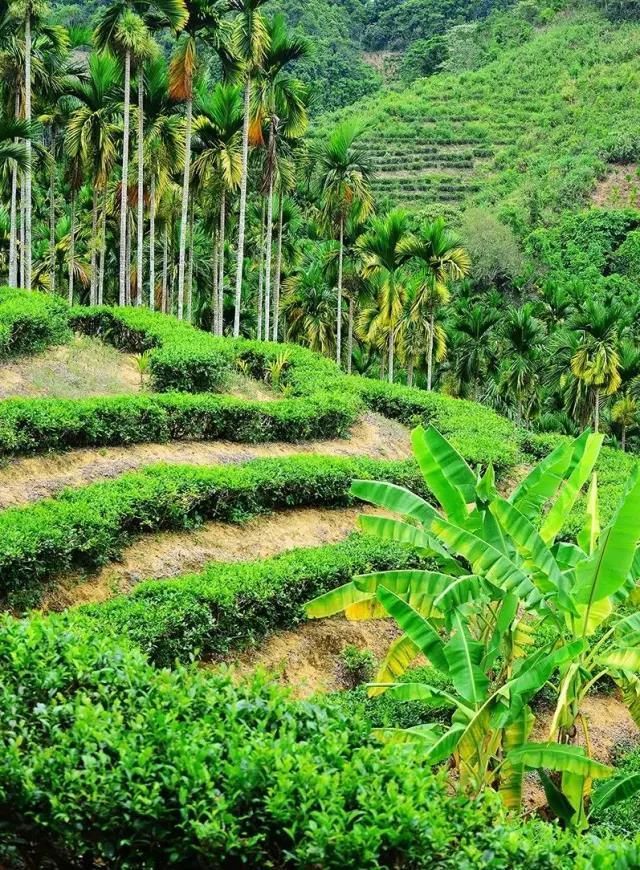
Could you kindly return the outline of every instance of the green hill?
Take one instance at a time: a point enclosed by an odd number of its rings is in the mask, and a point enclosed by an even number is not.
[[[427,208],[432,212],[458,210],[473,203],[498,207],[498,213],[520,226],[537,222],[543,215],[586,202],[598,179],[607,173],[608,163],[634,161],[639,154],[640,105],[628,96],[637,92],[639,82],[640,25],[633,23],[612,24],[593,10],[560,15],[549,25],[536,29],[528,42],[501,52],[497,59],[476,70],[434,75],[405,88],[386,91],[341,112],[340,117],[355,116],[370,127],[367,140],[378,171],[376,190],[394,203]],[[327,120],[327,127],[335,122],[336,115]]]

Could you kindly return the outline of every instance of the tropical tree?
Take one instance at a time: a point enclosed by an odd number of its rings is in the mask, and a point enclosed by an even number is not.
[[[521,424],[530,417],[533,409],[539,398],[544,347],[546,332],[542,323],[533,315],[533,308],[529,303],[519,308],[509,308],[501,326],[498,352],[500,360],[499,369],[496,378],[496,390],[502,401],[507,400],[515,405],[517,422]]]
[[[619,330],[622,319],[620,307],[616,305],[605,306],[597,302],[589,301],[583,310],[574,316],[572,325],[580,340],[571,359],[571,372],[593,395],[593,420],[595,432],[599,432],[601,397],[613,395],[621,386],[619,346]]]
[[[373,209],[371,186],[373,167],[370,158],[360,141],[365,128],[347,120],[339,125],[325,142],[314,149],[315,168],[315,179],[324,216],[329,224],[338,228],[339,255],[337,287],[336,356],[339,366],[342,361],[342,319],[343,266],[345,225],[349,213],[357,212],[360,220],[366,219]]]
[[[233,54],[239,65],[239,74],[244,87],[243,129],[242,134],[242,165],[239,208],[236,275],[233,335],[238,338],[240,332],[240,317],[241,313],[246,219],[249,142],[249,129],[251,113],[251,96],[252,82],[263,61],[269,45],[269,34],[266,20],[261,11],[267,0],[229,0],[230,9],[236,13],[232,37]]]
[[[453,347],[452,369],[456,383],[456,393],[461,396],[470,393],[475,398],[479,398],[482,386],[486,381],[489,374],[495,370],[497,364],[496,349],[496,327],[500,320],[500,315],[497,310],[480,304],[475,304],[456,317],[453,322],[450,337]]]
[[[377,279],[376,315],[371,319],[366,312],[361,316],[362,324],[367,323],[368,336],[372,338],[379,329],[387,336],[388,370],[388,382],[394,381],[394,356],[397,330],[400,320],[406,288],[407,274],[402,270],[407,259],[406,246],[409,230],[409,218],[407,213],[400,209],[394,209],[385,216],[372,219],[369,230],[358,239],[356,246],[362,261],[362,269],[364,277]],[[341,224],[341,248],[342,244],[344,224]]]
[[[335,301],[335,291],[328,282],[320,255],[307,261],[304,265],[285,281],[282,307],[287,323],[287,339],[297,342],[327,356],[334,354],[336,333],[334,327]]]

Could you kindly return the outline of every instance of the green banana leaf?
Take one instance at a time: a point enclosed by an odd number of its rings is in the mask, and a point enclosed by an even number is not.
[[[510,761],[506,761],[501,772],[499,792],[507,809],[519,809],[522,798],[523,775],[524,771],[523,766],[519,764],[514,765]],[[527,740],[534,724],[535,718],[528,707],[523,707],[519,714],[504,730],[502,747],[505,754],[523,745]]]
[[[432,571],[413,569],[406,569],[377,572],[355,576],[353,580],[354,586],[363,593],[375,594],[379,586],[383,585],[391,591],[399,595],[403,595],[413,590],[432,596],[436,596],[446,589],[455,578],[450,575]]]
[[[590,556],[596,548],[600,531],[600,526],[598,504],[598,496],[597,473],[593,472],[590,486],[587,497],[585,524],[583,528],[577,537],[577,542],[582,549]]]
[[[619,621],[615,626],[615,633],[621,643],[628,647],[635,646],[640,644],[640,613],[633,613]]]
[[[404,487],[385,482],[366,480],[354,480],[351,487],[351,494],[363,501],[416,520],[427,527],[437,512],[430,504]]]
[[[589,558],[578,564],[575,569],[576,579],[574,590],[574,596],[577,602],[589,605],[611,596],[621,588],[627,580],[633,564],[640,536],[640,475],[637,469],[632,476],[624,496],[610,522],[601,534],[598,546]]]
[[[614,804],[632,797],[640,791],[640,773],[627,773],[609,780],[601,784],[594,792],[591,800],[592,812],[599,812]]]
[[[419,648],[406,634],[394,640],[380,666],[376,675],[376,683],[384,684],[393,683],[406,672],[408,668],[420,653]],[[369,687],[368,691],[369,697],[375,697],[383,693],[384,689]]]
[[[449,666],[444,651],[444,645],[437,631],[426,619],[413,608],[394,593],[382,586],[377,589],[378,600],[383,604],[389,615],[393,617],[401,628],[431,663],[437,668],[445,673],[449,673]]]
[[[596,661],[601,666],[614,668],[634,672],[640,672],[640,648],[636,647],[630,647],[619,649],[612,649],[597,657]]]
[[[531,470],[511,494],[510,501],[524,516],[531,520],[535,519],[546,502],[553,498],[560,486],[569,467],[574,451],[574,444],[569,442],[560,445],[556,448]]]
[[[379,728],[371,730],[372,735],[382,742],[390,744],[416,743],[425,744],[427,749],[429,749],[437,744],[438,740],[442,735],[442,726],[437,724],[429,723],[405,729],[399,728]]]
[[[521,764],[528,769],[544,769],[570,773],[592,779],[603,779],[611,777],[616,772],[614,768],[589,758],[582,747],[568,745],[556,743],[528,743],[510,752],[507,758],[514,764]]]
[[[486,698],[490,680],[480,667],[484,652],[484,645],[471,637],[460,612],[456,610],[452,620],[454,633],[444,648],[444,654],[449,666],[449,672],[456,691],[466,702],[477,709]]]
[[[413,450],[428,487],[435,496],[448,517],[456,522],[462,522],[468,513],[468,506],[476,502],[476,478],[471,469],[463,458],[433,426],[429,426],[426,430],[420,425],[412,433],[412,442]]]
[[[434,607],[446,614],[471,601],[477,600],[480,596],[485,595],[491,600],[499,600],[504,596],[501,590],[476,575],[466,575],[458,578],[449,578],[449,582],[434,599]]]
[[[432,703],[438,706],[446,706],[454,708],[459,707],[459,701],[449,693],[426,684],[405,682],[389,684],[373,683],[366,688],[382,689],[385,696],[397,701],[420,701],[426,704]]]
[[[327,617],[341,613],[350,606],[367,600],[371,597],[370,593],[360,591],[352,581],[323,594],[306,603],[304,610],[307,618],[312,619]]]
[[[417,527],[398,520],[375,516],[361,515],[358,519],[359,526],[364,533],[378,538],[384,541],[392,541],[410,546],[427,555],[437,555],[439,564],[446,570],[453,573],[462,573],[462,569],[436,538]]]
[[[567,798],[554,782],[544,769],[539,769],[537,772],[543,787],[547,801],[549,807],[557,817],[566,823],[569,823],[575,814],[575,809]]]

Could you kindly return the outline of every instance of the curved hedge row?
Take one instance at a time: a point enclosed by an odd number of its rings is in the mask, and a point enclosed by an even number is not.
[[[235,686],[227,676],[180,667],[171,672],[151,668],[140,653],[61,618],[51,617],[21,621],[3,619],[0,624],[0,858],[4,866],[158,868],[288,867],[349,868],[571,868],[636,866],[640,853],[633,845],[601,842],[592,837],[577,838],[536,821],[521,827],[506,820],[496,795],[471,800],[447,788],[444,776],[423,768],[421,747],[373,744],[367,723],[314,703],[291,703],[276,687],[259,682]]]
[[[2,287],[0,291],[0,358],[5,358],[36,353],[51,345],[65,343],[70,337],[67,306],[60,298],[35,292],[28,292]]]
[[[353,478],[381,478],[424,492],[422,479],[415,463],[307,456],[255,460],[242,465],[202,467],[182,466],[155,466],[111,480],[67,490],[57,497],[0,512],[0,594],[39,584],[70,567],[95,567],[117,557],[131,536],[150,531],[191,527],[206,519],[238,521],[265,511],[301,506],[336,506],[351,503],[349,492]]]

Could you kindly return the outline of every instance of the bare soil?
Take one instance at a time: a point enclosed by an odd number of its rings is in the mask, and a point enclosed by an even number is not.
[[[613,166],[605,178],[599,181],[591,197],[593,203],[599,207],[614,207],[618,208],[625,207],[640,208],[640,171],[638,165],[634,163]]]
[[[337,456],[360,456],[384,459],[403,459],[411,456],[409,431],[402,424],[368,412],[355,426],[349,438],[296,444],[278,442],[269,444],[249,445],[223,441],[215,442],[172,442],[165,444],[142,444],[125,447],[74,450],[65,453],[15,459],[0,469],[0,509],[35,501],[55,494],[66,487],[82,485],[119,476],[126,472],[156,463],[206,465],[239,463],[261,457],[273,457],[303,454],[323,454]]]
[[[268,637],[259,649],[246,651],[227,660],[239,678],[245,677],[258,668],[271,674],[282,684],[290,687],[295,697],[306,698],[318,692],[326,692],[343,688],[340,677],[341,652],[349,645],[372,652],[377,659],[383,658],[392,642],[400,633],[394,621],[386,619],[363,622],[350,622],[341,616],[304,623],[294,630],[278,632]]]
[[[91,576],[75,573],[65,576],[47,593],[42,605],[45,610],[59,610],[78,604],[103,602],[115,594],[129,592],[140,581],[151,578],[162,579],[200,570],[209,562],[236,562],[259,560],[294,548],[319,546],[343,540],[357,529],[357,518],[360,513],[379,513],[373,508],[324,509],[308,508],[280,512],[251,520],[241,525],[212,522],[190,531],[166,532],[145,536],[127,548],[120,562],[107,565]]]

